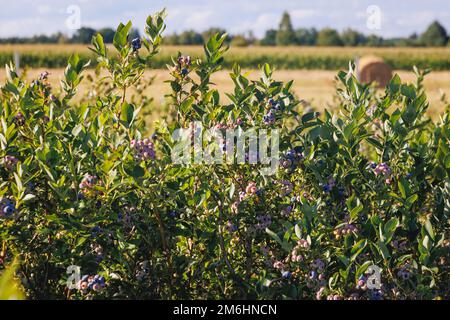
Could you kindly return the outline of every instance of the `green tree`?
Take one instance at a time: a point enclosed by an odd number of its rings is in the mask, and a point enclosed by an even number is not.
[[[284,12],[280,23],[278,31],[276,35],[276,44],[282,46],[295,44],[296,41],[295,32],[294,32],[290,16],[288,12]]]
[[[267,46],[275,46],[276,44],[277,30],[273,29],[270,29],[266,31],[265,36],[261,39],[260,44],[260,45]]]
[[[86,27],[82,27],[76,31],[72,38],[72,42],[77,43],[89,44],[91,42],[92,38],[96,33],[96,30],[92,28]]]
[[[333,29],[329,28],[324,28],[318,33],[317,44],[317,45],[322,46],[342,46],[342,41],[337,31]]]
[[[178,44],[183,45],[199,45],[203,43],[203,39],[202,35],[198,33],[193,30],[186,30],[181,33],[178,37]]]
[[[314,45],[316,44],[318,32],[315,28],[308,29],[304,28],[299,28],[301,29],[297,29],[295,33],[296,37],[296,43],[300,45]]]
[[[245,47],[249,45],[249,42],[244,35],[236,35],[235,37],[234,35],[231,41],[231,45],[234,47]]]
[[[448,40],[448,36],[446,31],[444,27],[437,21],[434,21],[421,36],[421,42],[426,46],[444,46],[446,45]]]
[[[177,33],[173,33],[168,35],[163,39],[165,45],[179,45],[179,37]]]
[[[102,35],[105,43],[112,43],[113,41],[114,36],[115,32],[116,31],[111,28],[103,28],[99,30],[98,29],[98,33]]]
[[[347,29],[342,32],[341,37],[342,41],[345,46],[355,46],[364,45],[366,41],[366,37],[361,33],[355,30],[351,29]]]

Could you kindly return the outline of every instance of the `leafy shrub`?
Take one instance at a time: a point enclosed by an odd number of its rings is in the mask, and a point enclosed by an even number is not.
[[[145,39],[128,39],[131,23],[119,25],[114,38],[114,53],[105,46],[101,34],[92,39],[92,50],[97,58],[97,69],[107,69],[109,77],[96,80],[96,95],[86,96],[79,105],[71,102],[88,64],[74,56],[70,58],[60,92],[49,86],[46,72],[30,84],[19,77],[11,65],[7,66],[7,81],[1,93],[0,174],[2,265],[16,257],[20,259],[17,274],[29,298],[81,299],[94,298],[172,298],[379,299],[419,299],[448,298],[448,229],[450,189],[449,118],[448,110],[438,122],[432,122],[425,114],[428,105],[422,83],[425,72],[417,71],[417,84],[405,84],[395,75],[383,94],[376,94],[372,87],[358,83],[352,69],[339,73],[340,110],[338,114],[306,112],[291,91],[292,81],[286,84],[273,80],[271,66],[261,64],[261,79],[251,82],[236,64],[230,75],[236,87],[228,96],[231,103],[223,104],[209,77],[224,65],[225,35],[215,35],[204,45],[205,56],[197,60],[179,54],[169,65],[172,121],[158,123],[156,131],[149,139],[140,112],[149,106],[150,99],[136,95],[128,96],[129,88],[142,85],[141,74],[158,52],[165,26],[162,12],[147,18]],[[185,128],[196,121],[206,128],[280,129],[281,169],[273,176],[261,175],[262,164],[179,165],[170,158],[176,143],[171,139],[176,129]],[[67,268],[72,265],[80,266],[82,275],[78,291],[66,288]],[[366,271],[373,264],[381,269],[381,290],[369,289]]]

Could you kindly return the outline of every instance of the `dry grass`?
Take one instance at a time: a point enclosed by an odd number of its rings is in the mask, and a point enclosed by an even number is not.
[[[366,55],[389,55],[393,54],[403,56],[439,56],[446,57],[450,56],[450,47],[434,47],[430,48],[402,47],[321,47],[313,46],[311,47],[305,46],[270,47],[253,46],[249,47],[231,47],[228,54],[251,55],[284,55],[289,54],[309,56],[313,55],[318,56],[347,56],[352,55],[356,57]],[[0,44],[0,52],[9,52],[13,51],[24,52],[89,52],[88,45],[80,44]],[[178,51],[195,55],[200,55],[203,51],[202,46],[163,46],[161,52],[175,55]]]
[[[326,107],[332,109],[335,90],[335,84],[334,79],[337,71],[312,70],[283,70],[275,72],[274,78],[285,82],[294,79],[294,90],[298,97],[309,102],[315,107],[320,110]],[[428,75],[425,80],[425,86],[431,106],[429,110],[430,115],[435,116],[443,112],[443,106],[440,101],[441,93],[443,92],[450,97],[450,71],[445,71],[441,72],[434,72]],[[163,81],[170,79],[167,70],[157,70],[149,70],[145,73],[145,77],[149,78],[155,76],[154,84],[150,87],[146,93],[155,99],[155,111],[154,116],[158,114],[164,102],[164,95],[170,92],[170,86]],[[229,77],[229,71],[224,70],[217,73],[213,76],[212,81],[217,87],[222,94],[226,92],[232,92],[233,88],[233,84]],[[50,80],[54,86],[59,86],[59,81],[63,76],[63,69],[50,69]],[[411,82],[415,80],[414,76],[411,72],[401,71],[397,72],[403,81]],[[28,71],[27,79],[35,79],[43,69],[33,69]],[[259,77],[259,71],[249,71],[251,80]],[[5,73],[4,69],[0,69],[0,83],[4,83]],[[93,74],[91,69],[86,72]],[[225,95],[221,96],[227,101]],[[82,94],[83,87],[79,90]]]

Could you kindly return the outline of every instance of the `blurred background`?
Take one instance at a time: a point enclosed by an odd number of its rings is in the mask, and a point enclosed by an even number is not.
[[[145,75],[153,84],[145,93],[153,97],[156,111],[164,102],[164,96],[168,91],[166,64],[179,52],[196,57],[202,57],[202,43],[212,34],[219,32],[227,32],[230,49],[226,55],[225,68],[231,68],[236,61],[254,78],[258,77],[257,67],[262,63],[267,62],[276,67],[275,78],[283,81],[294,80],[294,88],[298,96],[317,108],[332,107],[335,93],[334,80],[338,70],[347,69],[349,60],[370,62],[360,67],[362,73],[369,64],[373,67],[366,72],[369,78],[378,73],[380,67],[372,63],[374,56],[382,59],[388,68],[399,74],[403,81],[414,81],[412,70],[414,65],[420,68],[430,68],[433,72],[427,76],[425,83],[431,104],[430,115],[437,116],[443,109],[442,98],[444,94],[450,95],[450,44],[448,30],[450,31],[450,0],[365,1],[345,0],[335,1],[277,0],[242,1],[194,0],[188,1],[170,0],[134,1],[104,0],[89,1],[85,0],[20,0],[16,1],[3,1],[0,13],[0,65],[4,66],[9,61],[14,61],[31,80],[44,70],[50,71],[50,81],[56,85],[61,78],[68,58],[75,51],[85,60],[91,59],[92,55],[88,48],[93,35],[100,32],[106,41],[111,44],[116,26],[121,22],[132,21],[134,26],[132,38],[143,36],[146,16],[165,7],[168,15],[164,46],[160,54],[149,67]],[[223,70],[212,79],[222,92],[231,91],[233,85],[228,76],[229,70]],[[0,71],[0,81],[4,83],[5,71],[3,67]]]

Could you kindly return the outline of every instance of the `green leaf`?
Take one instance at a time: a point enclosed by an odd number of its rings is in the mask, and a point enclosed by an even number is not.
[[[362,265],[358,267],[355,273],[355,281],[359,280],[359,277],[363,274],[364,274],[366,270],[367,270],[369,266],[373,264],[372,261],[365,261]]]
[[[23,191],[23,187],[21,179],[17,174],[18,173],[14,173],[14,176],[18,190],[19,194],[21,191],[22,189]]]
[[[278,235],[274,232],[267,228],[265,230],[267,234],[269,234],[275,241],[281,245],[283,244],[283,243]]]
[[[348,258],[347,257],[343,255],[339,255],[338,257],[341,262],[347,267],[348,266],[350,262]]]
[[[444,165],[446,169],[450,169],[450,154],[447,154],[444,159]]]
[[[121,51],[126,47],[128,34],[132,26],[132,24],[130,20],[125,26],[123,23],[120,23],[117,29],[113,39],[113,44],[119,52],[123,52]]]
[[[140,166],[136,166],[133,168],[132,175],[134,178],[138,178],[144,176],[145,172],[143,168]]]
[[[401,87],[401,94],[411,99],[417,98],[416,97],[416,93],[414,87],[411,85],[403,84]]]
[[[81,123],[77,125],[72,129],[72,135],[75,137],[77,137],[83,128],[83,126]]]
[[[430,237],[427,235],[426,234],[422,241],[422,244],[425,249],[429,252],[431,250],[432,244],[430,240]]]
[[[367,240],[365,239],[363,239],[359,241],[352,247],[351,251],[352,257],[351,256],[351,261],[354,261],[362,251],[363,251],[367,244]]]
[[[303,124],[304,123],[305,123],[312,120],[316,118],[319,114],[318,112],[311,112],[304,114],[301,119]]]
[[[391,240],[395,231],[399,225],[399,221],[396,217],[392,217],[384,226],[384,241],[387,245]]]
[[[171,81],[170,83],[171,87],[174,92],[178,92],[181,91],[181,86],[178,82],[174,81]]]
[[[389,86],[390,91],[395,94],[396,93],[399,91],[401,84],[401,80],[398,74],[395,74],[391,80]]]
[[[134,113],[135,109],[133,105],[126,102],[122,104],[120,119],[126,127],[130,127],[134,117]]]
[[[419,195],[415,194],[411,196],[406,199],[406,201],[410,206],[416,202],[418,198],[418,196]]]
[[[97,33],[92,39],[92,43],[94,46],[97,53],[102,56],[106,56],[106,48],[104,43],[103,36],[99,33]]]
[[[385,240],[384,233],[382,227],[382,223],[378,224],[378,236],[380,240],[380,241],[384,242]]]
[[[387,247],[385,243],[381,241],[379,241],[377,242],[378,248],[383,258],[384,259],[386,260],[390,258],[391,256]]]
[[[425,229],[430,237],[433,241],[435,240],[435,236],[434,232],[433,227],[429,219],[428,218],[424,225]]]
[[[17,267],[17,263],[15,260],[12,264],[2,271],[0,278],[0,300],[23,300],[25,297],[24,293],[19,280],[15,278],[15,272]]]
[[[409,191],[409,185],[407,181],[406,181],[403,177],[398,180],[398,187],[401,194],[404,200],[405,199],[406,199],[408,195]]]
[[[191,96],[192,97],[190,97],[186,99],[181,103],[180,108],[181,112],[185,114],[186,113],[189,111],[192,105],[195,100],[195,98]]]
[[[235,192],[235,184],[233,183],[232,182],[229,190],[229,197],[230,199],[234,197],[233,196]]]
[[[359,205],[357,206],[350,211],[350,215],[351,219],[355,219],[357,218],[359,213],[363,210],[363,205]]]
[[[25,202],[29,201],[35,198],[36,196],[32,194],[26,194],[22,200]]]
[[[296,236],[300,239],[302,238],[302,233],[300,228],[298,224],[296,224],[294,229],[295,231]]]

